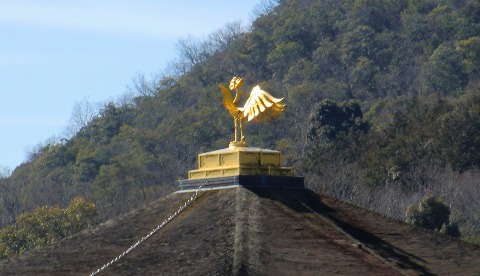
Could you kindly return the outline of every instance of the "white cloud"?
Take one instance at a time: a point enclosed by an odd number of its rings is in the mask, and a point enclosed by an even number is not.
[[[171,4],[165,1],[115,1],[111,0],[97,1],[6,1],[0,3],[0,23],[53,28],[77,31],[99,32],[116,35],[167,36],[178,36],[178,34],[189,34],[206,33],[218,28],[218,22],[225,21],[225,17],[234,21],[242,18],[235,18],[235,13],[227,9],[221,12],[215,9],[222,10],[220,6],[208,9],[201,1],[179,1],[175,4]],[[231,4],[224,3],[226,8]]]
[[[165,27],[167,22],[164,22],[160,14],[157,15],[155,9],[149,9],[141,10],[130,4],[120,1],[63,1],[55,3],[52,1],[8,1],[2,3],[0,9],[0,22],[30,26],[54,28],[78,31],[99,32],[112,34],[145,35],[168,35],[171,29]]]

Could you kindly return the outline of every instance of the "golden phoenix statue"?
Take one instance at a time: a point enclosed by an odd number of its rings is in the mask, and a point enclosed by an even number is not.
[[[234,119],[234,130],[235,128],[234,141],[230,142],[230,147],[246,147],[247,145],[244,136],[244,129],[245,119],[249,122],[253,120],[260,123],[268,122],[277,118],[283,113],[285,113],[286,105],[281,103],[283,98],[278,99],[274,97],[267,92],[261,89],[258,85],[253,88],[248,98],[243,107],[238,107],[238,103],[243,92],[239,89],[244,85],[244,79],[237,77],[233,77],[229,86],[230,90],[221,84],[217,84],[223,95],[223,103],[226,109],[227,109]],[[231,93],[234,89],[235,93],[235,98],[233,98]]]

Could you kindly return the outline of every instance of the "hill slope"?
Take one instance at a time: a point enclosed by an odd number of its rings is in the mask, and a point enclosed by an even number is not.
[[[288,165],[293,166],[313,184],[328,183],[327,187],[311,186],[335,197],[371,207],[402,220],[408,205],[415,204],[426,194],[443,196],[452,213],[451,222],[459,225],[463,237],[480,234],[478,215],[480,194],[477,183],[480,172],[480,92],[480,6],[478,0],[377,0],[281,0],[271,7],[255,20],[248,31],[233,24],[213,34],[204,42],[183,43],[177,71],[149,84],[141,79],[134,99],[105,105],[99,113],[91,116],[73,137],[40,147],[6,179],[0,178],[0,227],[13,224],[16,216],[42,205],[66,206],[71,199],[80,196],[95,203],[102,221],[113,218],[174,190],[173,183],[195,165],[197,154],[226,147],[233,134],[231,119],[223,107],[217,83],[226,83],[235,75],[245,77],[245,91],[257,84],[276,97],[283,97],[288,105],[287,112],[278,122],[263,125],[247,124],[246,138],[251,146],[281,150]]]
[[[305,275],[332,274],[408,275],[413,274],[466,275],[480,272],[480,248],[388,219],[371,212],[307,190],[285,191],[272,189],[252,190],[240,188],[203,192],[195,202],[164,228],[120,261],[107,268],[106,274],[122,275],[133,274],[177,274],[181,275],[206,274],[214,275],[239,274],[252,274],[289,275],[300,273]],[[120,254],[171,214],[190,197],[190,193],[173,193],[142,208],[53,245],[40,248],[0,262],[0,270],[5,275],[32,274],[67,274],[90,273]]]

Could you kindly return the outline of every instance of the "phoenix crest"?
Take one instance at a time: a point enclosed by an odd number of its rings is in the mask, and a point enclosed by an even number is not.
[[[244,129],[245,119],[248,123],[253,120],[260,123],[268,122],[277,118],[283,113],[285,113],[286,105],[281,103],[283,98],[278,99],[274,97],[267,92],[261,89],[258,85],[253,88],[248,98],[243,107],[239,107],[238,103],[243,92],[239,89],[244,85],[244,79],[237,77],[233,77],[229,85],[230,90],[221,84],[217,84],[223,95],[223,104],[230,114],[234,119],[235,136],[234,140],[230,144],[231,147],[246,147],[247,145],[244,136]],[[232,97],[231,91],[235,91],[235,98]]]

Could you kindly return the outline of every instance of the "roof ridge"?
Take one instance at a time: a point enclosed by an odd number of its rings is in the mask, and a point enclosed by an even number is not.
[[[407,226],[414,229],[429,233],[442,238],[458,242],[458,243],[480,249],[480,244],[478,244],[447,235],[434,230],[429,229],[419,226],[411,224],[399,219],[383,214],[376,210],[372,208],[368,208],[353,204],[353,203],[339,199],[325,193],[311,190],[313,192],[317,194],[321,197],[327,198],[331,200],[335,201],[343,205],[368,212],[372,214],[383,218],[389,221],[402,225]]]

